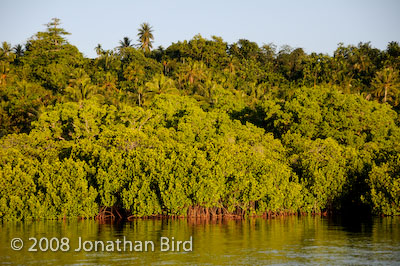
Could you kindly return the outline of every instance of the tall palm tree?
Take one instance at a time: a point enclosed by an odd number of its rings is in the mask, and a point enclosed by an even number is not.
[[[120,41],[119,42],[120,46],[117,48],[121,49],[129,47],[132,47],[132,40],[127,37],[125,37]]]
[[[389,100],[397,100],[395,99],[394,99],[398,93],[399,83],[399,73],[396,71],[391,67],[387,67],[377,72],[373,81],[372,82],[373,87],[376,89],[375,92],[376,96],[380,97],[384,96],[382,102],[386,102]]]
[[[151,47],[152,49],[152,44],[153,40],[154,40],[152,27],[147,23],[143,23],[139,26],[141,27],[137,30],[139,31],[137,35],[139,38],[138,40],[140,44],[141,49],[145,52],[150,52]]]

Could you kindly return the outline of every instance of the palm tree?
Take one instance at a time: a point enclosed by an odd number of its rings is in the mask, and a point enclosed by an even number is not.
[[[142,106],[144,101],[144,97],[146,93],[147,92],[145,87],[143,86],[137,86],[135,90],[135,94],[137,98],[138,102],[138,106],[140,107]]]
[[[376,89],[375,92],[376,96],[381,97],[382,97],[383,94],[383,98],[382,102],[386,103],[388,99],[390,99],[395,100],[391,98],[393,97],[394,99],[398,91],[399,85],[398,81],[399,73],[396,71],[391,67],[387,67],[377,72],[373,81],[372,82],[373,87]]]
[[[5,85],[7,84],[8,76],[8,74],[10,70],[9,62],[4,61],[0,61],[0,86]]]
[[[162,74],[156,74],[151,81],[147,82],[146,81],[145,88],[146,88],[148,92],[150,92],[154,94],[168,93],[175,94],[179,94],[179,92],[177,88],[176,88],[173,80],[167,77],[166,77]]]
[[[181,71],[183,75],[183,79],[189,83],[191,85],[192,85],[198,81],[204,80],[206,77],[206,68],[203,62],[191,62],[189,63],[184,65]]]
[[[5,42],[3,42],[1,47],[0,48],[0,59],[5,58],[6,58],[10,55],[11,51],[12,51],[11,46],[9,43]]]
[[[237,61],[235,57],[231,56],[230,55],[226,68],[227,71],[232,74],[235,74],[236,70]]]
[[[22,45],[20,44],[19,44],[15,46],[14,47],[13,49],[16,56],[19,57],[23,56],[24,52],[24,49]]]
[[[150,52],[151,47],[152,49],[152,44],[153,40],[154,40],[152,27],[147,23],[143,23],[139,26],[141,27],[137,30],[139,31],[137,35],[139,38],[138,40],[140,44],[140,48],[145,52]]]
[[[116,77],[109,72],[107,72],[105,76],[102,84],[102,88],[109,91],[118,91],[118,89],[116,85],[117,81],[117,77]]]
[[[121,49],[129,47],[132,47],[132,40],[127,37],[124,37],[123,40],[119,41],[120,46],[117,48]]]
[[[102,55],[104,51],[103,50],[101,44],[98,44],[95,48],[96,53],[98,56]]]
[[[65,90],[65,91],[67,95],[70,100],[79,101],[79,102],[83,100],[88,99],[94,94],[95,90],[96,87],[92,84],[91,83],[90,78],[85,72],[83,69],[78,69],[71,75],[73,76],[69,81],[69,85]]]

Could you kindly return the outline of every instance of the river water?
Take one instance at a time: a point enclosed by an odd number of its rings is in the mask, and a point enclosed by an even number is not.
[[[338,217],[332,219],[316,216],[288,217],[269,219],[258,218],[242,220],[225,219],[221,220],[190,220],[186,219],[140,220],[129,222],[100,223],[92,220],[78,221],[74,220],[60,221],[11,222],[0,222],[0,265],[173,265],[301,265],[305,264],[318,265],[400,265],[400,217],[371,218],[361,219]],[[18,251],[11,248],[12,240],[19,237],[23,242],[22,249],[20,240],[14,240],[13,245]],[[78,249],[83,243],[86,250]],[[127,242],[131,241],[133,250]],[[177,247],[177,241],[187,241],[180,243]]]

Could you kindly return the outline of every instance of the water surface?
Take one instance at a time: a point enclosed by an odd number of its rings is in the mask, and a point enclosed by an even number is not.
[[[163,265],[298,265],[306,264],[347,265],[400,265],[400,217],[371,218],[365,219],[343,218],[330,219],[317,216],[308,216],[304,217],[290,217],[270,219],[222,220],[211,221],[182,219],[174,220],[138,220],[131,222],[102,224],[92,220],[78,221],[74,220],[60,221],[9,222],[0,222],[0,265],[148,265],[152,264]],[[79,244],[79,237],[84,241],[100,241],[105,242],[125,239],[131,241],[153,241],[155,251],[139,252],[127,250],[117,251],[75,251]],[[69,238],[69,251],[41,251],[37,244],[38,251],[34,252],[27,251],[34,241],[29,237],[42,238]],[[171,241],[188,241],[192,235],[192,251],[160,251],[160,239],[165,236]],[[12,238],[20,238],[25,242],[21,251],[13,251],[10,245]],[[46,247],[44,241],[41,246]]]

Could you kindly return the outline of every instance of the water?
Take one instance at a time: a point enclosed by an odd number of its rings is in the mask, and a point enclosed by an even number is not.
[[[400,265],[400,217],[372,218],[357,220],[349,218],[328,219],[316,216],[290,217],[271,219],[224,220],[206,221],[181,219],[175,220],[139,220],[124,223],[102,224],[92,220],[80,221],[73,220],[63,221],[40,221],[19,223],[11,222],[0,223],[0,265],[148,265],[152,264],[161,265],[299,265],[307,264],[316,265]],[[69,251],[41,251],[38,243],[36,252],[27,251],[34,242],[30,237],[54,239],[52,244],[53,249],[57,249],[57,242],[64,238],[69,238]],[[128,250],[117,252],[115,241],[124,239],[131,241],[153,241],[154,251],[141,252]],[[192,235],[192,251],[172,251],[160,251],[161,237],[165,237],[172,241],[188,241]],[[79,237],[84,241],[114,242],[114,251],[75,251],[79,245]],[[15,251],[10,248],[12,238],[20,238],[25,242],[21,251]],[[42,240],[42,248],[46,249],[46,241]],[[189,241],[185,248],[190,249]]]

